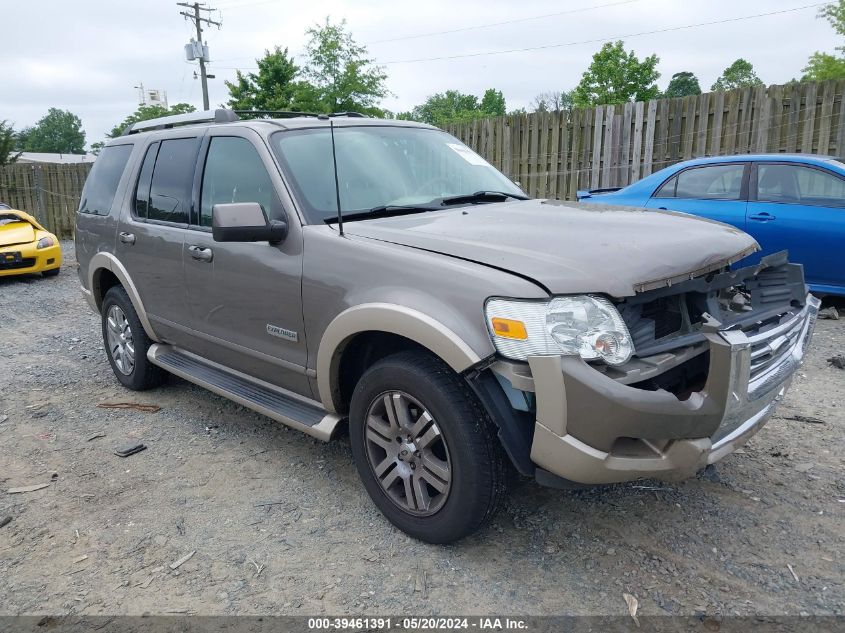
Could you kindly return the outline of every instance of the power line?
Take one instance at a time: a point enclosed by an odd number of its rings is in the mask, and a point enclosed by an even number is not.
[[[386,39],[367,42],[367,45],[424,38],[445,34],[449,34],[512,24],[564,15],[584,12],[604,8],[634,3],[640,0],[623,0],[615,2],[587,7],[582,7],[574,9],[546,14],[471,26],[454,29]]]
[[[663,33],[679,31],[708,26],[737,22],[750,19],[784,14],[821,6],[827,4],[826,2],[819,2],[803,6],[751,15],[717,20],[626,34],[563,43],[521,48],[433,57],[386,61],[382,64],[398,64],[480,57],[482,56],[534,51],[610,41]]]
[[[222,24],[207,17],[201,17],[201,11],[209,13],[216,10],[198,2],[189,3],[185,2],[176,2],[178,6],[185,7],[194,11],[193,12],[183,11],[179,14],[193,21],[196,29],[196,41],[199,47],[199,55],[196,56],[199,62],[203,97],[203,110],[209,110],[209,102],[207,81],[206,62],[208,61],[207,50],[203,43],[202,34],[202,24],[214,25],[220,28]]]

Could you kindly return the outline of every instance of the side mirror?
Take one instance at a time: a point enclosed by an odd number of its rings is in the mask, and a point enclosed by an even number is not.
[[[248,242],[267,241],[273,244],[280,243],[285,239],[288,229],[287,223],[283,221],[267,220],[260,204],[249,201],[249,203],[237,203],[217,204],[212,207],[212,233],[214,241],[221,242]]]

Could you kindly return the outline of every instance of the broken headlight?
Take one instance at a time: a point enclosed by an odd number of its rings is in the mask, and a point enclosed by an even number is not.
[[[493,298],[486,303],[486,318],[494,345],[502,355],[515,360],[524,360],[533,355],[579,355],[586,360],[601,360],[610,365],[617,365],[627,362],[633,353],[634,347],[630,334],[617,309],[605,298],[592,295],[562,296],[544,302],[512,300]]]

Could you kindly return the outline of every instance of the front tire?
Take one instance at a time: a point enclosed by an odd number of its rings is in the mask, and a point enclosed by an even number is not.
[[[431,543],[449,543],[475,532],[491,520],[505,497],[505,462],[494,426],[465,382],[440,360],[422,352],[402,352],[380,360],[365,372],[354,390],[350,408],[350,435],[354,460],[365,488],[381,512],[396,526],[413,537]]]
[[[42,271],[42,275],[45,277],[54,277],[60,274],[60,267],[59,269],[58,267],[53,269]]]
[[[148,361],[147,352],[152,342],[146,334],[128,295],[122,287],[114,286],[107,291],[103,301],[101,311],[103,339],[109,362],[117,379],[126,387],[133,390],[146,390],[160,386],[166,379],[166,372]]]

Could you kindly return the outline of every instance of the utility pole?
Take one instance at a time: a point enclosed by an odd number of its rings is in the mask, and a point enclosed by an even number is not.
[[[199,60],[203,100],[203,110],[209,110],[209,103],[206,68],[207,58],[207,50],[204,46],[202,36],[202,24],[214,25],[220,28],[222,24],[207,17],[202,17],[200,11],[210,12],[215,10],[209,7],[205,7],[203,3],[195,2],[191,3],[181,2],[177,2],[177,5],[188,9],[192,9],[192,13],[187,11],[181,11],[179,14],[193,21],[195,25],[197,42],[199,46],[199,54],[196,58]]]

